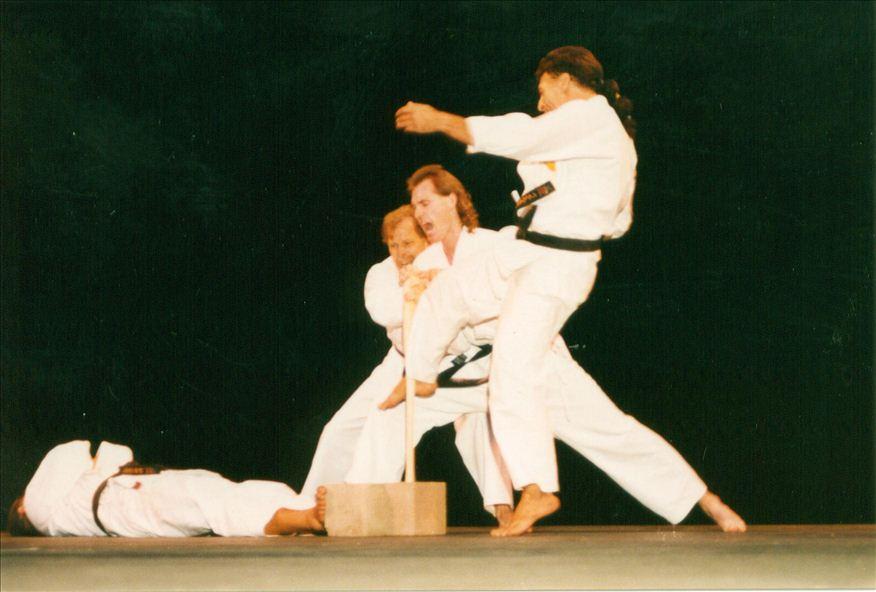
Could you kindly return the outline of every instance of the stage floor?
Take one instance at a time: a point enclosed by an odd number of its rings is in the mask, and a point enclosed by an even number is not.
[[[525,537],[493,540],[486,529],[452,528],[446,537],[356,538],[331,538],[322,536],[252,539],[211,537],[183,539],[29,538],[0,537],[0,589],[5,590],[298,590],[477,589],[555,589],[876,588],[876,525],[786,525],[782,526],[752,526],[746,534],[729,535],[707,526],[615,527],[544,527]]]

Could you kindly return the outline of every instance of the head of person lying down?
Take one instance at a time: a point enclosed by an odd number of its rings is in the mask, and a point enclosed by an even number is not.
[[[43,536],[33,525],[28,518],[24,506],[24,497],[22,494],[12,502],[7,517],[7,530],[11,536]]]

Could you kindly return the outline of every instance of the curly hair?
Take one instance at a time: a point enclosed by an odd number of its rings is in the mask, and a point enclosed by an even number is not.
[[[416,232],[420,237],[425,238],[425,233],[416,222],[414,215],[414,210],[411,205],[405,204],[386,214],[383,219],[381,227],[381,236],[382,242],[388,244],[395,229],[398,225],[406,219],[411,219],[413,223]]]
[[[555,76],[566,72],[578,83],[591,89],[597,93],[605,97],[616,112],[629,136],[634,140],[636,133],[636,123],[632,116],[633,104],[631,100],[621,94],[618,84],[614,79],[605,79],[602,65],[589,49],[579,46],[564,46],[551,51],[541,59],[535,72],[537,82],[545,72]]]
[[[415,187],[425,180],[431,180],[437,192],[441,195],[447,196],[454,193],[457,197],[456,206],[457,212],[464,226],[471,232],[479,226],[478,214],[474,207],[469,193],[458,178],[438,164],[430,164],[417,169],[407,180],[407,191],[411,194]]]

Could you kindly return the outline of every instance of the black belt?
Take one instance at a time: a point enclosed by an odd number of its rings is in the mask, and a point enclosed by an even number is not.
[[[98,517],[98,511],[100,498],[110,479],[123,475],[147,475],[160,473],[165,467],[141,465],[135,461],[132,461],[119,467],[119,471],[101,482],[95,491],[92,500],[92,507],[93,517],[96,524],[107,536],[115,536],[108,532]]]
[[[541,185],[522,195],[516,202],[515,207],[518,210],[531,204],[556,191],[553,185],[550,181]]]
[[[479,351],[469,359],[464,353],[459,355],[451,361],[451,366],[440,373],[437,378],[437,386],[443,388],[458,388],[476,386],[484,384],[488,381],[487,377],[475,379],[462,379],[452,380],[452,377],[463,367],[468,364],[484,357],[490,354],[492,350],[492,344],[487,344],[480,347]]]
[[[517,223],[518,229],[516,239],[523,240],[541,246],[562,250],[578,252],[582,252],[597,251],[601,249],[606,239],[602,238],[595,240],[572,239],[543,234],[528,230],[538,206],[533,206],[524,216],[517,219]]]

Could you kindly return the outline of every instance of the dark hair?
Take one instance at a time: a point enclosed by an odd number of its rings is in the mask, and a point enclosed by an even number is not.
[[[429,178],[433,183],[438,194],[447,196],[453,193],[457,196],[456,210],[464,226],[471,232],[479,225],[478,214],[473,205],[470,195],[460,180],[440,165],[434,164],[421,167],[410,176],[407,181],[408,192],[412,193],[415,187]]]
[[[605,79],[602,65],[590,50],[580,46],[564,46],[551,51],[541,59],[536,70],[535,75],[537,82],[545,72],[555,77],[563,73],[567,73],[578,83],[591,89],[597,93],[604,96],[616,112],[629,136],[635,140],[636,123],[632,116],[633,104],[631,100],[621,95],[619,87],[616,81],[612,79]]]
[[[19,496],[11,504],[7,517],[7,530],[11,536],[43,536],[32,524],[27,517],[25,513],[18,511],[23,503],[23,496]]]

